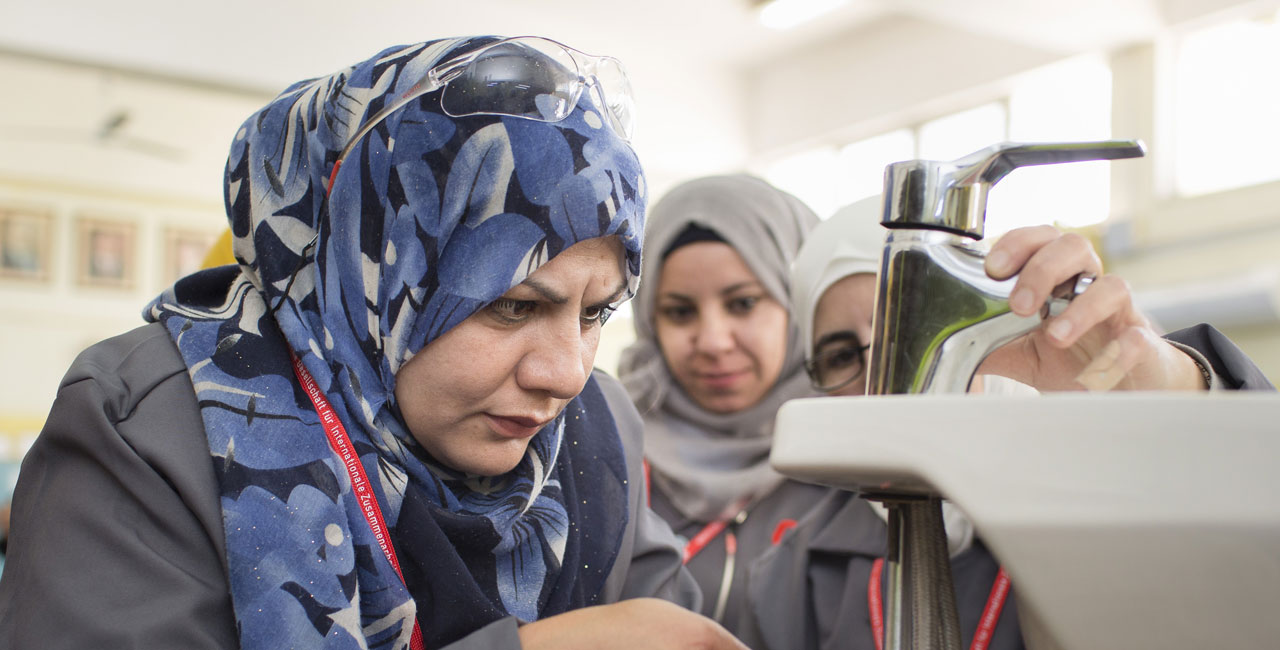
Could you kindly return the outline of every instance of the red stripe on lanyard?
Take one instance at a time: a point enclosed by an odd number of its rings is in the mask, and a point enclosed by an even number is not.
[[[338,160],[334,166],[329,177],[327,185],[325,188],[326,198],[331,192],[335,178],[342,165],[342,160]]]
[[[308,371],[291,351],[291,358],[297,378],[310,399],[325,430],[330,446],[343,464],[349,475],[353,491],[360,504],[361,510],[381,549],[403,583],[404,581],[399,562],[389,536],[381,510],[363,467],[338,417]],[[425,650],[425,645],[419,624],[415,615],[414,626],[409,647],[413,650]]]
[[[1009,592],[1010,581],[1002,566],[997,573],[969,650],[987,650]],[[868,608],[876,650],[883,650],[884,628],[883,604],[881,592],[881,583],[883,567],[885,562],[883,558],[877,558],[873,563],[870,577],[868,581]]]
[[[771,538],[772,545],[778,545],[782,540],[786,532],[796,527],[798,522],[794,519],[788,518],[784,518],[779,521],[775,528]]]
[[[729,519],[718,519],[708,524],[697,533],[685,546],[683,557],[683,563],[686,564],[695,556],[699,553],[728,526]]]
[[[972,650],[986,650],[989,644],[1009,591],[1010,581],[1003,567],[1001,567],[998,573],[982,615],[971,646]]]
[[[883,606],[880,588],[882,572],[885,562],[884,558],[877,558],[873,563],[868,584],[868,607],[874,642],[876,650],[883,650],[884,636],[884,619]]]

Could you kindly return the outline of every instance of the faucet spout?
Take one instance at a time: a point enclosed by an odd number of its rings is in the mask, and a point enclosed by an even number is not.
[[[882,254],[873,323],[868,382],[869,394],[934,393],[965,392],[983,359],[1000,346],[1038,326],[1042,319],[1058,312],[1089,283],[1083,277],[1063,284],[1038,314],[1022,318],[1013,313],[1007,301],[1016,280],[994,280],[985,273],[985,249],[981,247],[988,189],[1018,166],[1142,156],[1142,143],[1134,141],[1104,142],[1031,145],[1002,143],[952,162],[908,161],[888,165],[885,176],[885,210],[883,223],[890,231]],[[886,611],[886,644],[895,650],[905,647],[956,650],[960,647],[954,593],[945,577],[949,575],[940,501],[933,497],[916,505],[890,495],[875,495],[887,503],[892,540],[901,542],[898,554],[890,553],[890,581]],[[928,557],[944,558],[939,564],[927,562]]]
[[[1120,140],[1099,142],[1043,144],[1000,143],[951,162],[916,160],[894,163],[886,167],[884,225],[889,229],[880,266],[868,375],[868,394],[884,394],[965,392],[981,361],[997,348],[1037,327],[1044,318],[1057,313],[1088,284],[1084,278],[1060,287],[1039,314],[1021,318],[1012,312],[1007,301],[1015,281],[989,279],[984,268],[986,251],[979,242],[983,236],[987,190],[1017,167],[1089,160],[1105,160],[1142,156],[1145,149],[1140,141]]]
[[[983,360],[998,348],[1037,327],[1044,319],[1062,312],[1073,298],[1085,290],[1093,278],[1079,275],[1058,287],[1038,313],[1024,317],[1013,313],[1007,301],[1016,279],[994,280],[985,273],[986,250],[973,241],[948,233],[926,230],[891,230],[886,242],[877,305],[883,316],[875,320],[868,390],[869,394],[934,393],[964,393]]]

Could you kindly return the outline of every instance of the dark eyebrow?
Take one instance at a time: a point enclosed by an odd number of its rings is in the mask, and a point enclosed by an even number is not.
[[[563,305],[568,302],[569,298],[534,278],[528,278],[521,284],[532,289],[541,295],[543,298],[556,305]],[[627,289],[627,283],[625,278],[619,282],[619,283],[611,295],[604,302],[610,304],[617,301],[620,297]]]
[[[751,280],[729,286],[721,290],[721,295],[728,295],[744,289],[753,288],[759,288],[763,289],[763,284],[757,280]]]
[[[720,290],[720,295],[727,296],[744,289],[757,288],[763,289],[763,285],[757,280],[751,280],[735,284]],[[677,293],[670,292],[659,296],[689,302],[695,302],[692,297]]]
[[[534,290],[551,303],[558,305],[562,305],[568,303],[568,297],[554,290],[550,287],[533,278],[526,278],[521,284]]]
[[[838,330],[824,335],[814,343],[814,351],[819,350],[832,343],[847,342],[851,342],[860,347],[863,345],[861,340],[855,332],[851,330]]]

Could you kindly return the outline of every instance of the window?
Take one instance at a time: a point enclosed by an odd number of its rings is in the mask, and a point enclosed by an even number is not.
[[[1076,142],[1105,140],[1111,138],[1111,76],[1109,67],[1101,58],[1091,56],[1073,59],[1041,69],[1019,81],[1009,96],[1009,140],[1023,142]],[[987,233],[994,235],[1018,227],[1041,224],[1056,224],[1067,227],[1080,227],[1103,222],[1110,213],[1110,163],[1099,161],[1020,168],[1001,181],[988,197]]]
[[[1272,15],[1263,19],[1226,23],[1188,33],[1176,42],[1173,96],[1174,186],[1180,195],[1197,195],[1280,179],[1280,159],[1274,155],[1275,144],[1280,142],[1280,121],[1275,117],[1280,100],[1280,15]]]
[[[899,161],[915,158],[915,135],[911,129],[901,129],[848,144],[840,150],[838,164],[843,180],[837,184],[838,206],[847,205],[869,196],[882,193],[884,185],[884,170],[887,165]]]
[[[884,167],[893,162],[911,159],[953,160],[1003,141],[1044,142],[1102,140],[1110,137],[1111,77],[1107,63],[1099,57],[1080,57],[1038,70],[1018,79],[1006,98],[843,145],[814,148],[775,162],[763,174],[768,181],[800,197],[824,218],[842,206],[883,191]],[[1109,163],[1098,162],[1021,169],[1002,180],[988,200],[987,235],[997,235],[1016,227],[1045,223],[1080,226],[1105,220],[1109,209]]]
[[[836,189],[841,182],[841,178],[837,168],[837,151],[832,147],[822,147],[804,151],[780,160],[771,165],[764,174],[764,178],[773,185],[794,195],[816,212],[822,218],[828,218],[840,205]]]
[[[1007,140],[1007,110],[1002,102],[988,104],[933,120],[920,126],[918,132],[918,157],[927,160],[951,160],[959,158],[994,144]]]

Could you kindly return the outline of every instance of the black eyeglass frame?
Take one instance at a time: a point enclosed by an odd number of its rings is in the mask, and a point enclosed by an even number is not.
[[[848,378],[834,385],[826,386],[820,384],[817,367],[818,355],[805,361],[804,366],[812,387],[823,392],[830,392],[838,390],[850,384],[866,373],[867,366],[866,352],[870,349],[871,343],[857,346],[855,348],[859,360],[857,371]]]

